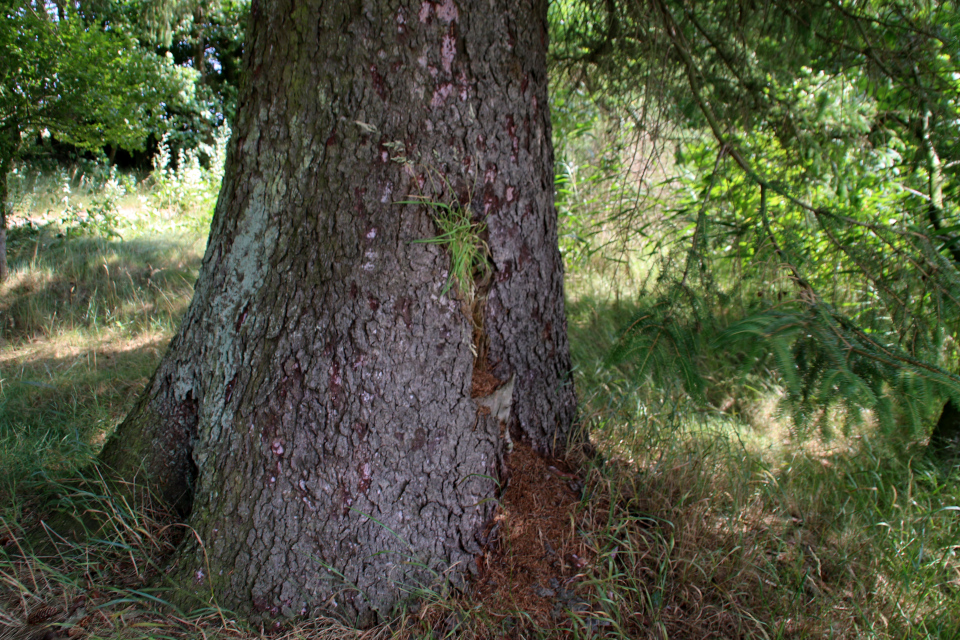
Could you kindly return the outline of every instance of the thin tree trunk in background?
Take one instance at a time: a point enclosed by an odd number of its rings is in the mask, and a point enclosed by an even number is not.
[[[6,238],[7,240],[7,216],[8,196],[7,181],[8,163],[4,162],[0,162],[0,283],[5,282],[8,276],[7,255]]]
[[[20,132],[17,126],[9,126],[0,130],[0,283],[4,282],[9,274],[7,259],[7,235],[9,198],[8,181],[8,176],[18,155],[20,144]]]
[[[201,83],[205,82],[205,51],[206,47],[204,35],[203,9],[202,5],[197,7],[194,13],[194,24],[197,31],[197,40],[194,53],[194,67],[200,76]]]
[[[563,452],[575,412],[553,197],[553,165],[546,78],[546,0],[492,0],[483,4],[402,0],[335,2],[253,2],[245,60],[246,76],[222,190],[193,302],[168,352],[140,402],[106,447],[102,458],[128,476],[145,472],[162,497],[189,514],[203,547],[189,539],[179,552],[175,574],[199,599],[214,595],[222,606],[261,620],[333,612],[364,625],[389,612],[410,589],[449,580],[458,585],[473,567],[481,533],[492,513],[505,444],[502,427],[483,395],[512,388],[505,424],[542,451]],[[418,198],[466,210],[485,226],[494,275],[481,286],[477,320],[446,286],[451,253],[431,240],[438,234],[431,206],[408,203]]]
[[[949,461],[960,461],[960,408],[952,401],[947,401],[930,437],[929,444],[930,452],[938,458]]]
[[[8,276],[7,257],[6,238],[7,234],[5,209],[4,205],[0,205],[0,283],[5,282]]]

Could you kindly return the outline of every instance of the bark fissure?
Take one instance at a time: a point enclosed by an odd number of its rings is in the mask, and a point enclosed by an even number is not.
[[[573,415],[553,193],[545,64],[545,2],[496,2],[482,12],[443,0],[277,3],[252,10],[244,86],[224,183],[193,303],[147,394],[107,447],[106,459],[116,461],[134,444],[164,496],[193,488],[190,523],[203,545],[188,539],[176,560],[180,581],[202,599],[212,592],[223,606],[265,619],[332,612],[365,624],[388,612],[412,586],[462,581],[480,547],[477,539],[490,516],[505,444],[499,422],[509,423],[541,450],[563,449]],[[408,203],[415,194],[437,201],[464,202],[488,228],[493,274],[483,288],[479,322],[445,286],[450,263],[444,248],[420,241],[435,234],[429,206]],[[471,395],[475,367],[487,368],[511,390],[486,414]],[[188,398],[195,403],[192,431],[169,409]],[[183,467],[185,453],[198,475],[154,472]],[[181,434],[181,446],[159,446],[159,434]],[[475,359],[475,340],[487,344],[482,362]]]

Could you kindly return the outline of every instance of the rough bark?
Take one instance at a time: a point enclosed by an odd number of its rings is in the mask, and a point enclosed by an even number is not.
[[[461,579],[480,547],[478,537],[491,514],[505,442],[497,416],[541,450],[562,451],[569,435],[574,409],[553,196],[553,163],[546,89],[546,0],[508,0],[468,3],[398,0],[254,1],[245,60],[246,75],[224,182],[193,302],[150,387],[104,450],[103,458],[126,475],[142,472],[164,498],[185,511],[203,546],[188,541],[178,553],[176,575],[197,597],[215,596],[222,606],[262,619],[335,612],[365,624],[386,613],[412,588]],[[457,298],[455,288],[444,294],[451,257],[442,245],[417,242],[437,235],[430,206],[409,203],[417,197],[470,211],[487,229],[493,274],[472,306]],[[514,390],[509,401],[472,396],[475,370]]]

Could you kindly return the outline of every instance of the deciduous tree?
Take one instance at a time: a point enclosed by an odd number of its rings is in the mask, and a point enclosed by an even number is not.
[[[8,0],[0,3],[0,140],[0,283],[6,278],[7,175],[20,151],[23,137],[47,132],[82,149],[100,149],[106,144],[116,144],[129,148],[139,148],[161,114],[161,104],[181,87],[167,62],[150,53],[140,50],[133,39],[123,33],[86,25],[75,12],[62,10],[54,17],[43,2]]]

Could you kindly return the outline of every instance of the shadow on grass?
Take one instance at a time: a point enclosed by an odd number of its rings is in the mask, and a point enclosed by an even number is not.
[[[94,341],[82,346],[42,345],[0,354],[2,385],[0,389],[0,482],[9,487],[30,475],[42,472],[60,476],[68,474],[89,461],[99,448],[107,432],[115,426],[130,409],[158,363],[169,339],[167,334],[152,334],[131,338]]]
[[[584,379],[583,387],[593,387],[601,378],[622,377],[630,373],[629,365],[611,368],[605,362],[610,350],[616,343],[624,330],[637,315],[641,307],[637,301],[612,300],[601,295],[583,294],[568,297],[566,305],[571,356],[579,376]]]
[[[201,261],[202,243],[196,236],[171,236],[125,241],[91,237],[61,238],[44,228],[29,230],[13,230],[10,243],[10,278],[0,288],[0,348],[4,341],[15,343],[40,339],[72,331],[119,329],[129,332],[173,330],[189,303]]]
[[[776,408],[776,395],[769,389],[749,390],[732,367],[711,369],[707,394],[713,405],[703,406],[635,375],[634,363],[608,366],[609,351],[642,309],[636,301],[575,289],[567,301],[569,335],[583,417],[604,460],[585,490],[596,492],[584,501],[596,555],[583,584],[596,604],[593,613],[611,637],[896,638],[904,637],[955,638],[960,630],[960,575],[957,477],[944,478],[923,461],[916,443],[874,436],[868,429],[856,437],[803,440]],[[731,411],[721,402],[729,392],[738,402]]]

